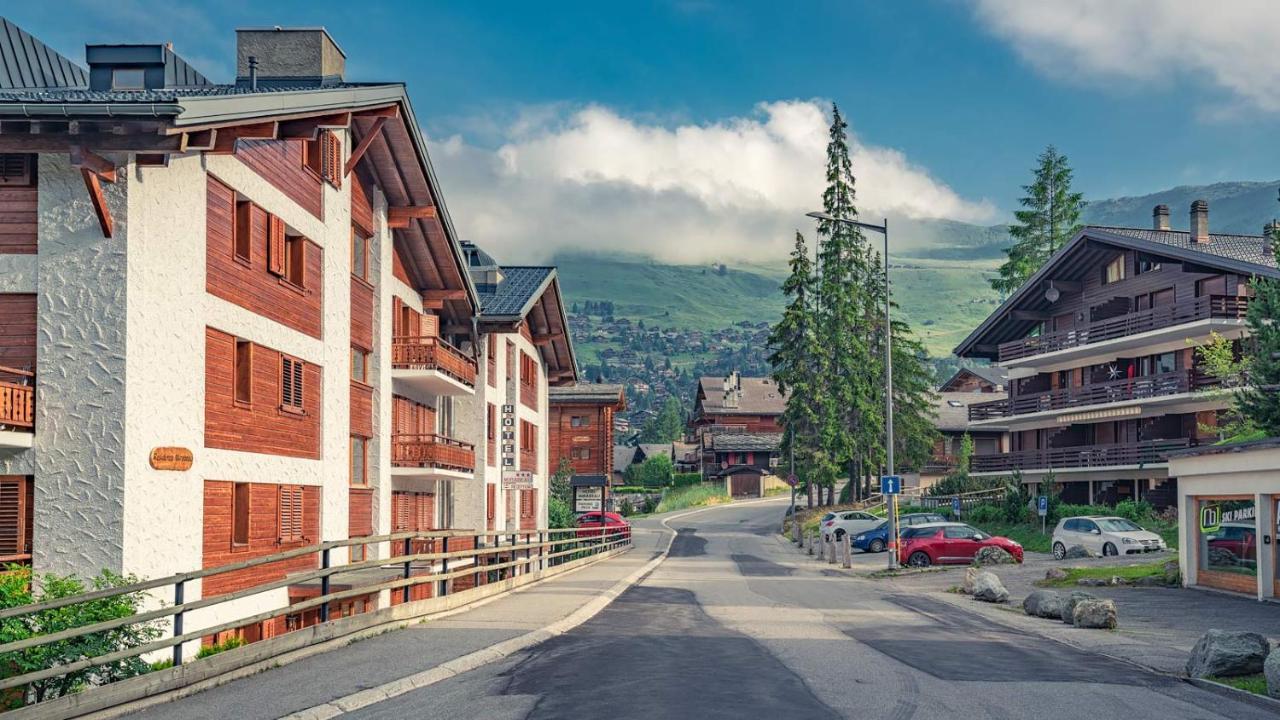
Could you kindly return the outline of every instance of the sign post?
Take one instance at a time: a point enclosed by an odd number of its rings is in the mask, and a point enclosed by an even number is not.
[[[897,475],[885,475],[880,478],[881,492],[886,498],[886,506],[889,525],[889,539],[890,543],[888,563],[889,569],[896,569],[898,562],[898,534],[897,497],[901,490],[901,477]]]
[[[795,515],[796,507],[796,488],[798,483],[798,479],[793,470],[785,480],[790,487],[790,497],[791,495],[789,514],[788,516],[791,520],[793,531],[792,535],[797,543],[800,537],[798,526]]]
[[[574,513],[600,512],[604,511],[603,501],[604,487],[579,486],[574,488]]]
[[[952,497],[951,505],[953,514],[956,520],[959,520],[961,516],[962,504],[961,500],[959,496]]]
[[[1047,534],[1048,497],[1042,495],[1037,498],[1037,511],[1042,521],[1042,534]]]

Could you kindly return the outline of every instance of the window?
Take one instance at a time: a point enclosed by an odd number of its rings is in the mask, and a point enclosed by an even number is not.
[[[0,155],[0,186],[27,186],[33,184],[34,155],[6,153]]]
[[[1101,280],[1104,285],[1119,281],[1125,279],[1125,256],[1122,252],[1103,268]]]
[[[303,412],[304,408],[303,367],[303,362],[297,359],[281,355],[281,407],[286,410],[294,412]]]
[[[145,90],[145,71],[142,69],[128,68],[116,68],[112,70],[112,90],[134,91]]]
[[[303,487],[295,485],[281,485],[278,490],[279,518],[279,539],[282,543],[302,541],[304,537],[303,520]]]
[[[487,337],[487,382],[489,386],[496,386],[497,380],[497,338],[496,334],[489,334]]]
[[[369,353],[357,347],[351,347],[351,379],[355,381],[367,384],[368,378],[368,373]]]
[[[350,484],[356,486],[366,486],[368,482],[368,439],[360,436],[351,436],[350,443]]]
[[[528,386],[535,386],[537,382],[537,375],[538,371],[537,362],[529,354],[521,352],[521,372],[520,379],[522,384]]]
[[[368,258],[369,252],[368,241],[353,225],[351,233],[351,238],[352,248],[351,252],[352,274],[356,277],[368,281]]]
[[[589,418],[584,416],[571,416],[570,426],[574,428],[581,428],[589,426]]]
[[[1227,295],[1227,279],[1225,275],[1220,275],[1213,277],[1204,279],[1196,282],[1196,293],[1197,297],[1202,297],[1216,295]]]
[[[286,236],[284,252],[284,268],[283,277],[292,284],[300,288],[305,287],[306,241],[303,236]]]
[[[944,528],[944,537],[950,539],[972,539],[975,533],[972,528],[965,526],[948,526]]]
[[[232,507],[232,537],[231,541],[233,545],[241,546],[249,544],[250,531],[251,483],[235,483],[233,488]]]
[[[1161,269],[1161,262],[1159,258],[1144,254],[1139,254],[1136,261],[1135,274],[1140,275],[1145,273],[1157,271]]]
[[[579,447],[577,448],[572,448],[571,453],[571,458],[574,459],[586,460],[591,458],[591,449],[588,447]]]
[[[251,342],[238,338],[235,342],[235,349],[233,374],[234,380],[234,401],[239,404],[247,405],[252,402],[252,372],[253,346]]]
[[[236,259],[245,263],[251,263],[252,241],[254,227],[253,222],[255,214],[255,207],[251,202],[239,199],[236,203],[235,216],[235,224],[233,230],[233,252]]]

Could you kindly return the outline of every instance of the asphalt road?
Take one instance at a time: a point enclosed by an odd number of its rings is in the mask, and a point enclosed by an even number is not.
[[[1265,718],[1270,713],[1135,667],[992,624],[981,617],[921,595],[901,595],[879,582],[845,577],[801,556],[772,533],[784,505],[772,503],[718,508],[670,523],[680,530],[668,560],[589,622],[528,652],[344,716],[348,718],[549,719],[574,718],[884,718],[894,720],[946,718],[1137,720],[1179,718]],[[636,533],[658,532],[653,522],[641,523]]]

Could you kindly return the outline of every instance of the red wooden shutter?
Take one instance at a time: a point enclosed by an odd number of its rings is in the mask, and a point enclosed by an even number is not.
[[[335,187],[341,187],[342,169],[342,146],[337,134],[327,129],[321,134],[322,149],[323,177]]]
[[[9,476],[0,479],[0,555],[15,555],[24,553],[25,537],[24,521],[25,511],[24,494],[25,478]]]
[[[412,496],[408,493],[396,491],[392,493],[392,532],[403,532],[412,529],[410,526],[413,515],[412,510]]]
[[[279,534],[281,542],[291,542],[303,539],[303,492],[301,486],[283,485],[279,489]]]
[[[435,496],[429,493],[419,493],[417,496],[416,509],[416,530],[423,531],[433,529],[434,526]]]
[[[487,493],[486,496],[486,522],[488,530],[494,530],[496,526],[496,485],[489,482],[486,486]]]
[[[281,403],[282,407],[300,410],[304,409],[303,392],[303,363],[298,360],[281,355]]]
[[[271,214],[268,218],[267,246],[268,266],[269,272],[278,276],[283,276],[285,272],[285,256],[286,250],[285,227],[282,219]]]

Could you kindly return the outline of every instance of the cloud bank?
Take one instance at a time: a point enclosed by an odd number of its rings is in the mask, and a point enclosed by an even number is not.
[[[1039,70],[1052,77],[1079,81],[1168,82],[1179,74],[1205,81],[1218,90],[1219,97],[1208,97],[1187,104],[1203,115],[1218,116],[1246,111],[1280,112],[1280,95],[1274,90],[1280,82],[1280,52],[1276,52],[1276,30],[1280,25],[1280,4],[1274,0],[1233,0],[1208,4],[1186,0],[1064,0],[1053,2],[1028,2],[1024,0],[979,0],[974,7],[978,19],[994,33],[1010,42],[1017,52]]]
[[[459,234],[490,249],[503,262],[541,261],[562,250],[639,252],[668,262],[695,263],[732,259],[755,261],[782,258],[790,248],[794,229],[812,227],[803,213],[820,207],[828,126],[825,104],[814,101],[760,103],[751,115],[705,124],[666,125],[628,118],[602,106],[530,109],[504,129],[496,150],[477,146],[458,136],[432,141],[432,151]],[[945,218],[977,222],[991,221],[997,213],[991,203],[964,199],[897,150],[866,145],[851,131],[851,149],[860,211],[873,217]]]

